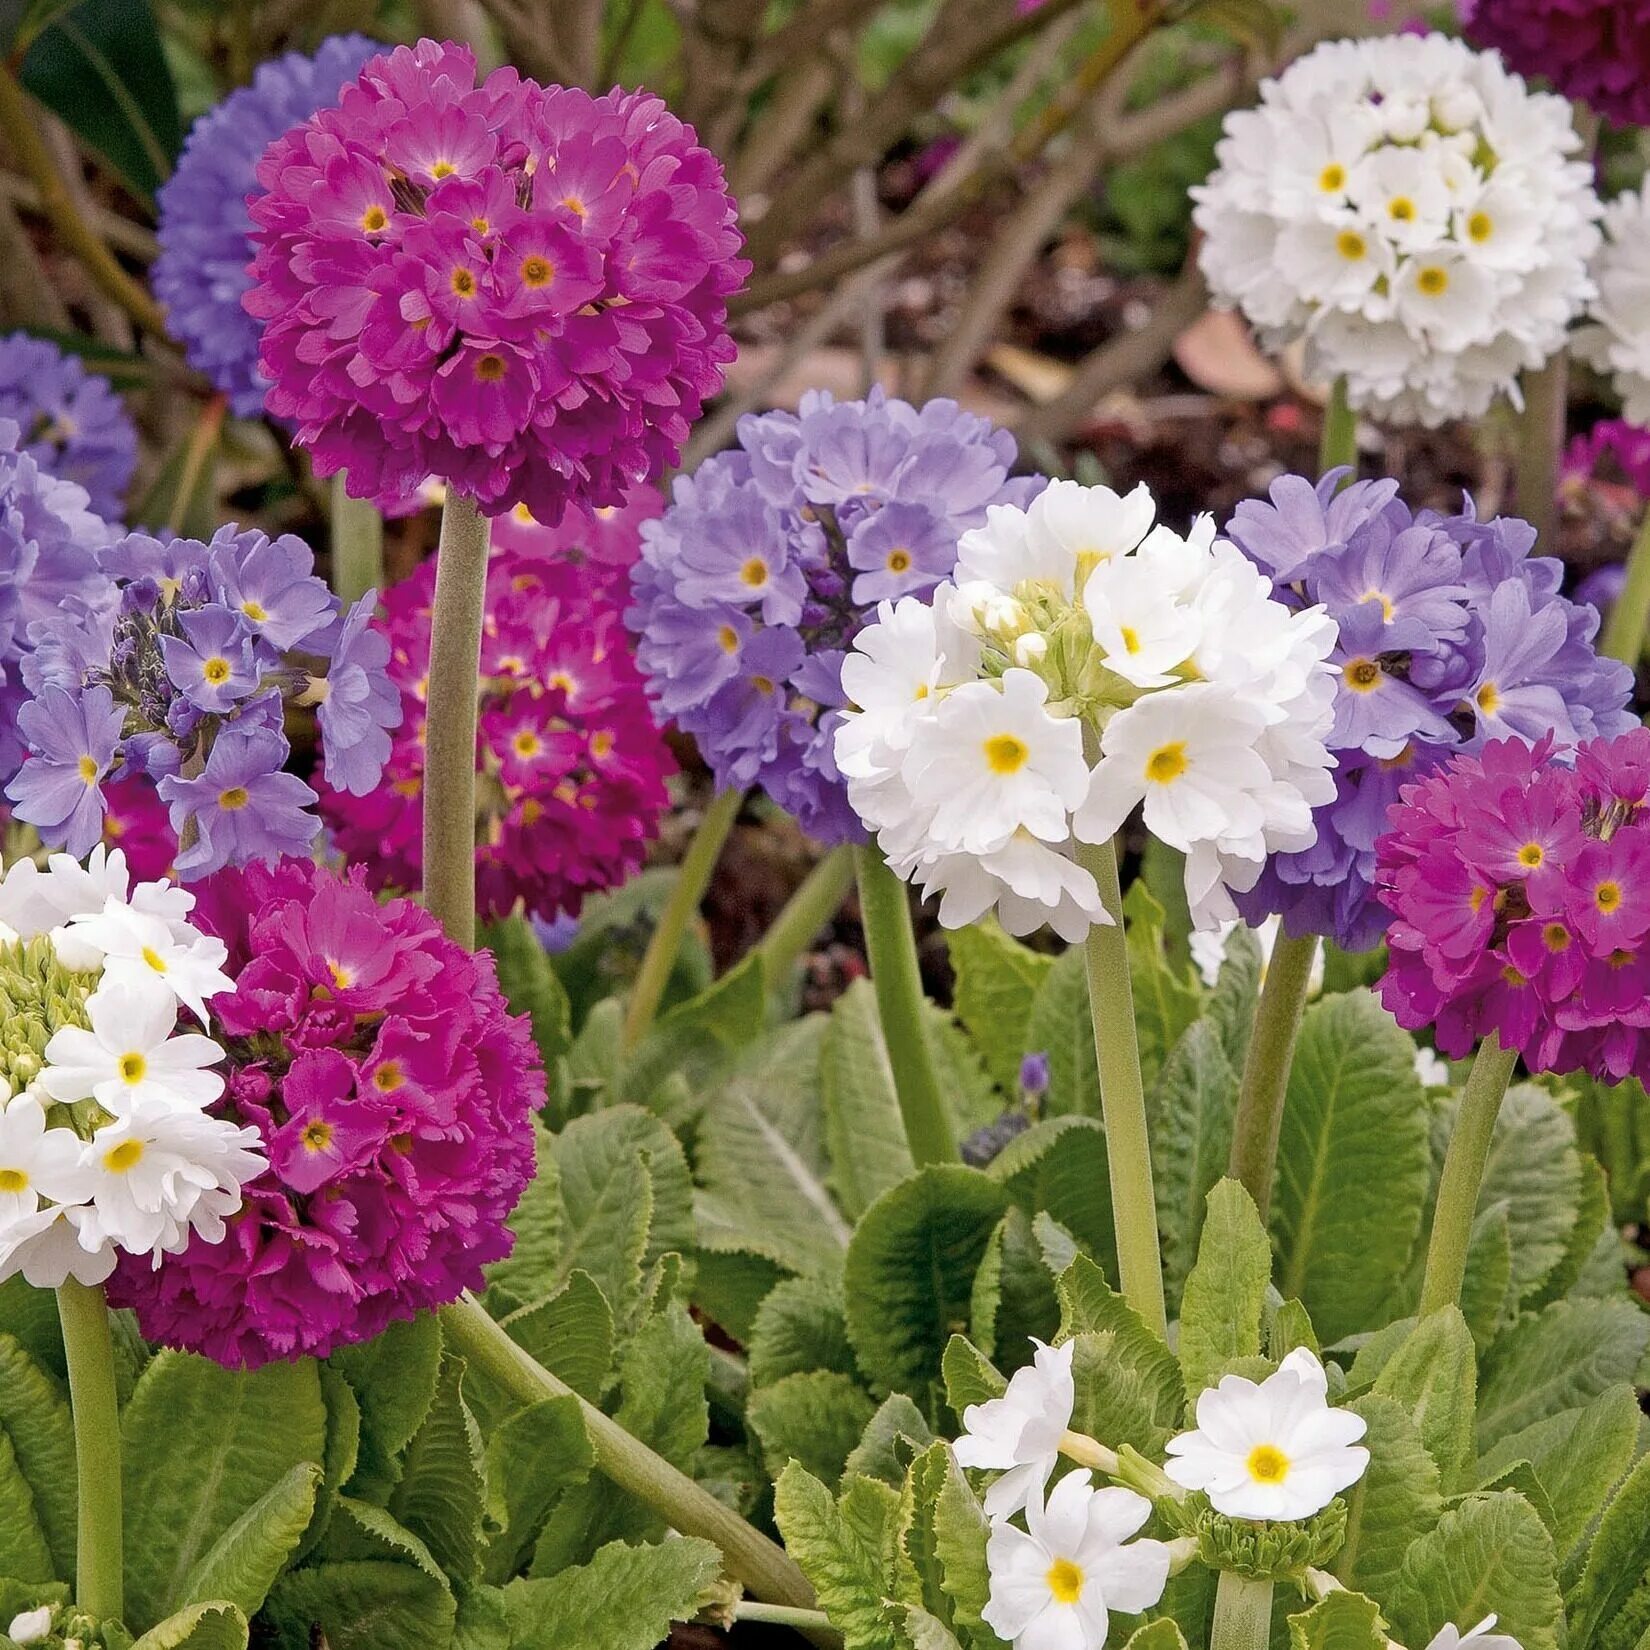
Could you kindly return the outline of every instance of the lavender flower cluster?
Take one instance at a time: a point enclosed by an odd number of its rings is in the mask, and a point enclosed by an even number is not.
[[[21,668],[30,696],[15,715],[26,758],[6,789],[20,819],[35,825],[47,842],[81,856],[100,838],[109,778],[140,773],[156,783],[181,842],[176,868],[185,879],[203,876],[224,866],[308,852],[319,826],[310,785],[283,770],[291,751],[282,724],[287,702],[313,705],[325,739],[324,775],[330,785],[361,795],[377,784],[400,713],[399,697],[387,677],[388,643],[369,627],[375,591],[346,611],[312,570],[313,554],[301,540],[226,526],[208,543],[131,534],[96,553],[108,592],[72,622],[33,630],[34,646]]]

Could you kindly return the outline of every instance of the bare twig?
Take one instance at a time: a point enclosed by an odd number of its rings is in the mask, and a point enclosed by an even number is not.
[[[683,34],[681,95],[682,113],[715,152],[727,154],[736,138],[747,101],[735,93],[740,74],[761,32],[766,9],[764,0],[697,0],[690,23]]]
[[[158,241],[150,230],[105,208],[94,207],[87,215],[97,231],[110,246],[143,262],[152,262],[159,253]],[[30,181],[11,173],[0,172],[0,198],[28,213],[44,215],[45,211],[38,188]]]
[[[55,286],[49,278],[9,199],[0,198],[0,312],[7,323],[68,331],[69,317]]]
[[[779,169],[789,160],[829,100],[836,76],[828,59],[820,54],[805,55],[778,83],[769,106],[740,147],[730,166],[730,185],[749,213],[764,204],[756,198]]]

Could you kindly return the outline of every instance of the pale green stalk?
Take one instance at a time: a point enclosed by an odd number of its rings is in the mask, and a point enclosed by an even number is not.
[[[1273,1581],[1242,1576],[1232,1571],[1221,1571],[1218,1579],[1209,1650],[1268,1650],[1274,1587]]]
[[[1604,628],[1600,648],[1603,653],[1636,669],[1643,655],[1647,627],[1650,623],[1650,510],[1646,511],[1627,562],[1625,583],[1611,610]]]
[[[77,1469],[78,1518],[74,1597],[81,1610],[100,1620],[119,1620],[123,1613],[122,1450],[109,1315],[102,1287],[82,1285],[71,1278],[58,1287],[57,1298],[69,1380]]]
[[[333,476],[331,486],[331,521],[332,579],[334,591],[346,606],[358,600],[370,590],[381,590],[384,585],[384,529],[382,516],[370,501],[351,498],[346,491],[344,471],[340,471]]]
[[[1537,528],[1537,551],[1553,553],[1561,456],[1565,437],[1568,371],[1566,354],[1561,350],[1541,370],[1523,375],[1522,386],[1525,403],[1519,422],[1517,444],[1516,499],[1517,514]]]
[[[834,848],[822,857],[790,898],[756,949],[761,957],[766,987],[770,991],[778,989],[811,941],[835,917],[856,875],[852,848],[845,845]]]
[[[1355,473],[1350,479],[1355,479],[1358,462],[1356,439],[1356,418],[1349,406],[1347,384],[1343,376],[1334,381],[1325,409],[1319,454],[1319,476],[1339,466],[1350,466]]]

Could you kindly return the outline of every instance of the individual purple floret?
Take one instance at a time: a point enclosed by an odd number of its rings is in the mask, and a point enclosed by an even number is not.
[[[1027,504],[1043,486],[1040,478],[1010,479],[1017,452],[1011,435],[945,399],[914,407],[875,390],[863,401],[837,402],[823,390],[805,395],[799,411],[746,416],[738,426],[739,448],[714,456],[678,481],[664,517],[642,524],[643,557],[632,572],[635,601],[625,620],[640,635],[637,656],[660,715],[694,736],[720,787],[761,787],[818,839],[831,843],[865,840],[832,758],[833,731],[845,701],[839,683],[843,654],[880,600],[927,593],[951,572],[960,535],[983,522],[992,504]]]
[[[137,463],[137,434],[131,418],[108,379],[87,369],[77,357],[66,354],[50,341],[19,332],[0,339],[0,419],[16,421],[20,431],[18,447],[58,480],[78,484],[88,495],[87,509],[114,522],[124,518],[125,495]]]
[[[342,88],[382,46],[358,34],[328,38],[312,56],[293,52],[260,65],[250,85],[235,90],[194,124],[174,173],[158,194],[160,255],[153,267],[153,290],[167,310],[169,330],[185,345],[187,360],[228,397],[236,416],[253,417],[262,410],[267,382],[257,368],[261,326],[242,309],[241,298],[252,284],[248,269],[253,253],[247,196],[261,191],[254,171],[268,144],[336,100]]]
[[[1311,849],[1273,857],[1255,888],[1237,902],[1250,923],[1277,912],[1290,935],[1325,934],[1350,951],[1377,944],[1390,916],[1372,896],[1376,840],[1402,785],[1439,766],[1455,751],[1477,752],[1492,738],[1531,741],[1551,732],[1560,750],[1637,725],[1625,707],[1632,679],[1624,666],[1595,654],[1598,612],[1559,595],[1562,567],[1556,559],[1532,556],[1535,528],[1515,517],[1478,521],[1470,500],[1460,516],[1410,511],[1392,480],[1355,482],[1336,491],[1347,472],[1337,469],[1317,484],[1291,474],[1272,483],[1269,500],[1239,503],[1226,534],[1274,579],[1278,596],[1296,606],[1322,603],[1339,626],[1336,723],[1327,743],[1337,760],[1335,799],[1317,811],[1318,840]]]
[[[360,794],[376,784],[390,745],[386,733],[400,722],[400,697],[387,678],[388,646],[366,623],[377,597],[372,592],[346,612],[313,571],[313,555],[301,540],[226,527],[208,543],[130,534],[96,553],[93,564],[109,595],[74,621],[66,610],[21,661],[22,684],[33,697],[16,718],[26,756],[7,790],[18,816],[79,857],[101,834],[105,781],[137,772],[156,782],[182,846],[176,869],[186,877],[203,876],[223,866],[306,852],[318,829],[314,791],[284,769],[290,753],[282,722],[286,704],[314,706],[325,737],[323,771],[331,785]]]

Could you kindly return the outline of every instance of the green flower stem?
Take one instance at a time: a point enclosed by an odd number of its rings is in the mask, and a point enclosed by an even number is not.
[[[1258,1001],[1237,1104],[1229,1171],[1249,1191],[1264,1221],[1268,1212],[1289,1074],[1320,941],[1315,935],[1294,939],[1280,932],[1273,948]]]
[[[75,1600],[82,1610],[100,1620],[117,1620],[123,1615],[122,1450],[109,1315],[102,1287],[82,1285],[71,1278],[58,1287],[57,1298],[68,1371],[77,1462],[78,1516]]]
[[[767,990],[778,990],[807,946],[836,914],[855,878],[853,850],[847,846],[837,846],[820,859],[781,911],[757,948],[761,958]]]
[[[332,580],[335,593],[347,605],[357,601],[370,590],[382,590],[384,583],[384,527],[382,518],[372,502],[352,498],[346,493],[344,472],[340,471],[333,476],[331,486],[331,532]]]
[[[1540,370],[1525,374],[1522,381],[1525,406],[1519,422],[1517,443],[1516,500],[1517,513],[1537,529],[1537,552],[1551,552],[1556,516],[1560,461],[1565,437],[1568,374],[1566,354],[1561,350]]]
[[[1611,610],[1603,632],[1600,650],[1636,669],[1643,655],[1647,625],[1650,625],[1650,510],[1647,510],[1628,559],[1625,585]]]
[[[855,849],[862,922],[881,1026],[911,1155],[917,1167],[959,1161],[960,1155],[949,1111],[940,1086],[925,1025],[925,1003],[906,885],[889,868],[879,848],[873,844]]]
[[[1423,1280],[1419,1311],[1421,1317],[1459,1302],[1476,1207],[1498,1114],[1517,1061],[1516,1051],[1508,1051],[1492,1033],[1481,1042],[1467,1080],[1445,1156]]]
[[[1218,1580],[1210,1639],[1210,1650],[1268,1650],[1274,1586],[1272,1581],[1242,1576],[1232,1571],[1221,1571]]]
[[[1115,1230],[1123,1295],[1153,1331],[1167,1339],[1167,1322],[1146,1115],[1115,844],[1080,845],[1078,862],[1093,875],[1111,924],[1091,926],[1085,944],[1091,1015],[1097,1057]]]
[[[817,1642],[841,1642],[841,1632],[834,1628],[823,1611],[802,1609],[747,1600],[742,1600],[733,1607],[733,1619],[738,1622],[748,1622],[790,1627],[805,1632]]]
[[[623,1028],[623,1047],[633,1048],[652,1025],[689,924],[700,906],[726,839],[742,806],[743,791],[731,790],[717,794],[705,812],[681,863],[673,890],[648,945],[629,996]]]
[[[480,652],[489,546],[489,523],[472,502],[449,489],[443,509],[431,632],[423,808],[424,903],[452,939],[471,950],[475,943],[476,743]]]
[[[759,1600],[800,1610],[816,1609],[815,1594],[795,1562],[780,1548],[690,1478],[654,1453],[607,1415],[581,1398],[580,1405],[599,1471],[611,1484],[644,1502],[678,1533],[710,1540],[722,1552],[727,1572]],[[571,1389],[519,1347],[468,1293],[439,1313],[448,1344],[523,1405],[571,1394]]]
[[[1334,382],[1325,408],[1319,454],[1319,476],[1339,466],[1350,466],[1355,474],[1358,466],[1358,454],[1356,440],[1356,418],[1349,406],[1347,386],[1345,377],[1338,377]]]

